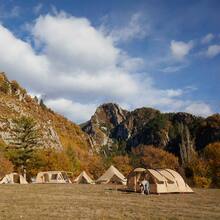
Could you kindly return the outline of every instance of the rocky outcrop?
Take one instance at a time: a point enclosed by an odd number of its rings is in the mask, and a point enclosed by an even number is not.
[[[11,133],[12,127],[12,119],[17,118],[21,116],[25,116],[32,117],[36,121],[38,126],[41,130],[41,142],[43,147],[46,148],[50,147],[59,150],[63,149],[69,146],[73,147],[81,152],[83,151],[88,152],[91,148],[91,144],[89,141],[89,136],[81,130],[81,128],[77,125],[58,114],[47,108],[45,105],[39,104],[38,100],[32,98],[27,94],[26,90],[21,87],[16,81],[9,81],[4,73],[0,73],[0,138],[7,144],[9,138]]]
[[[181,152],[181,147],[186,143],[182,143],[183,141],[182,126],[189,132],[191,148],[201,149],[211,142],[220,141],[220,115],[215,115],[206,119],[182,112],[178,113],[161,113],[160,111],[150,108],[140,108],[130,112],[122,109],[116,104],[108,103],[98,107],[95,113],[88,122],[82,125],[82,129],[89,135],[96,151],[100,151],[103,146],[111,148],[113,144],[125,143],[127,151],[129,151],[133,148],[141,144],[148,145],[153,145],[169,151],[180,156]]]
[[[112,130],[119,125],[126,119],[128,112],[129,111],[124,110],[117,105],[117,104],[110,103],[108,104],[104,104],[98,107],[95,113],[91,118],[91,120],[81,125],[82,129],[88,134],[89,134],[94,150],[98,152],[100,147],[100,146],[109,145],[109,146],[113,144],[113,139],[111,138]]]

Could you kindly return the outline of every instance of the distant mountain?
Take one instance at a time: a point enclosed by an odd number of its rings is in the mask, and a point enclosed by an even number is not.
[[[108,103],[109,104],[104,104],[98,107],[95,113],[88,122],[81,125],[82,129],[89,135],[94,146],[98,153],[103,146],[111,148],[112,145],[117,144],[121,144],[126,145],[126,150],[129,152],[132,148],[141,144],[148,145],[153,145],[173,153],[179,156],[180,154],[180,147],[184,144],[186,148],[190,145],[194,147],[196,151],[201,149],[211,142],[220,141],[220,114],[216,114],[206,118],[199,117],[186,113],[161,113],[160,111],[150,108],[140,108],[133,111],[126,111],[116,104]]]
[[[22,116],[29,116],[36,120],[42,132],[42,139],[43,147],[47,148],[49,147],[54,148],[59,150],[69,146],[71,146],[77,151],[83,152],[82,151],[88,152],[92,149],[89,140],[89,136],[81,130],[79,126],[68,120],[64,117],[54,112],[50,109],[45,106],[42,100],[37,100],[37,98],[31,98],[23,88],[15,81],[9,81],[4,73],[0,73],[0,141],[7,143],[8,137],[10,136],[12,123],[12,119]]]

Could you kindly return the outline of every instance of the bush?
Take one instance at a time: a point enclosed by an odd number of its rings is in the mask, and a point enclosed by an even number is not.
[[[208,164],[210,169],[210,176],[212,179],[212,185],[215,186],[220,187],[220,142],[216,142],[216,143],[209,144],[209,145],[205,147],[204,152],[204,157]]]
[[[6,158],[4,156],[1,152],[0,154],[0,179],[2,179],[5,175],[10,173],[13,172],[13,164]]]
[[[198,176],[194,176],[194,178],[193,178],[195,186],[203,188],[209,188],[209,187],[211,183],[211,179],[206,177]]]
[[[126,176],[129,174],[132,169],[131,164],[130,166],[130,162],[131,162],[129,157],[127,156],[114,156],[112,159],[112,164],[121,172]]]
[[[133,165],[134,167],[141,166],[139,167],[152,168],[154,169],[158,168],[162,168],[179,169],[179,165],[178,158],[174,155],[156,147],[152,146],[141,145],[137,147],[132,149]]]

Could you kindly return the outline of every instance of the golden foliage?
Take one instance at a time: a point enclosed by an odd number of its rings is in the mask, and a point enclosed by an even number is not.
[[[114,156],[112,159],[112,164],[120,170],[120,172],[121,172],[126,176],[131,172],[132,168],[131,164],[130,166],[131,160],[127,155],[125,156]]]
[[[1,152],[0,154],[0,179],[2,179],[5,175],[10,173],[13,172],[13,164],[6,158],[4,156]]]
[[[155,147],[153,146],[141,145],[137,147],[132,149],[132,152],[134,156],[134,162],[136,165],[137,166],[148,168],[154,168],[152,169],[161,168],[179,169],[179,164],[178,159],[176,156],[161,149]]]

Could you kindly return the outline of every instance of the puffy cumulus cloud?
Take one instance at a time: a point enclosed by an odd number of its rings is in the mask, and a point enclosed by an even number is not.
[[[50,100],[50,99],[46,101],[46,105],[58,112],[64,115],[70,119],[71,120],[80,122],[84,122],[90,118],[93,113],[94,115],[95,110],[97,106],[94,104],[83,104],[76,102],[74,102],[71,100],[66,99],[62,98],[57,98],[59,99]]]
[[[206,56],[210,58],[212,58],[220,54],[220,45],[213,45],[209,46],[206,52]]]
[[[79,70],[84,70],[91,71],[95,70],[94,74],[97,69],[113,67],[115,65],[119,51],[118,49],[114,47],[112,41],[94,28],[87,19],[83,18],[79,18],[73,17],[62,13],[55,16],[48,15],[44,16],[40,16],[37,20],[33,28],[33,34],[36,39],[44,46],[44,52],[52,63],[56,63],[56,67],[67,70],[71,72]]]
[[[201,102],[193,102],[189,104],[185,109],[186,112],[194,114],[201,116],[207,116],[213,114],[213,113],[209,105],[205,103]]]
[[[115,45],[114,40],[110,35],[105,35],[101,30],[97,29],[85,18],[78,18],[62,13],[51,15],[40,16],[33,24],[31,28],[31,40],[37,43],[34,48],[31,44],[18,38],[10,31],[6,28],[0,25],[0,46],[1,50],[0,63],[1,69],[8,74],[10,79],[15,79],[18,81],[33,94],[46,97],[46,104],[57,111],[77,122],[82,122],[88,120],[98,105],[104,102],[116,102],[130,109],[142,106],[149,106],[158,108],[165,111],[178,111],[186,108],[186,103],[180,99],[184,92],[180,89],[161,89],[156,87],[152,78],[146,73],[139,74],[140,69],[144,67],[144,62],[141,58],[135,57],[131,57],[124,51]]]
[[[208,34],[202,38],[201,42],[202,44],[206,44],[210,42],[214,39],[215,36],[211,33]]]
[[[170,44],[170,49],[172,54],[176,59],[181,60],[188,54],[189,54],[190,51],[193,47],[193,43],[194,42],[190,41],[186,43],[182,41],[178,41],[172,40]]]
[[[26,83],[27,86],[30,82],[34,86],[34,82],[38,83],[40,79],[41,82],[46,82],[48,79],[49,63],[44,55],[37,55],[31,46],[27,43],[17,38],[7,29],[0,24],[0,43],[1,53],[5,55],[0,56],[0,64],[1,68],[9,74],[13,78]]]

